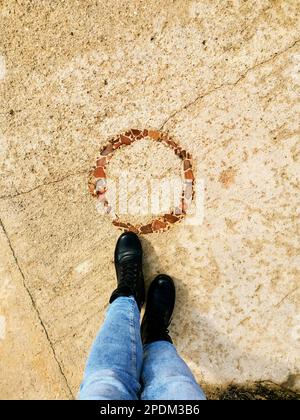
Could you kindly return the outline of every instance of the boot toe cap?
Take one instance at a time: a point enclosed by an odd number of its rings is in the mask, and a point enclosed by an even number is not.
[[[135,233],[131,232],[127,232],[127,233],[122,234],[118,240],[116,247],[115,254],[115,259],[117,262],[122,260],[122,258],[127,257],[134,256],[138,257],[142,255],[142,246],[139,238]]]

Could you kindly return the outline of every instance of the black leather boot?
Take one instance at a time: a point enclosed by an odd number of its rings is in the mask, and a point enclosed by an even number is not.
[[[115,264],[117,279],[117,289],[111,294],[110,303],[111,303],[120,296],[134,296],[140,310],[144,303],[145,299],[145,290],[143,273],[142,268],[142,262],[143,254],[141,242],[136,234],[131,232],[129,232],[121,235],[117,243],[115,251]]]
[[[166,275],[158,275],[151,284],[148,292],[146,308],[141,327],[141,332],[143,344],[148,344],[153,342],[162,340],[172,343],[172,339],[170,338],[168,328],[171,322],[171,319],[175,304],[175,286],[172,278]]]

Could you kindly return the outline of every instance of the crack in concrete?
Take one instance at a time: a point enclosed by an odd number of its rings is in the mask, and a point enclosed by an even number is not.
[[[0,200],[17,198],[17,197],[28,194],[37,190],[41,188],[45,187],[58,183],[65,181],[67,179],[77,176],[85,174],[89,171],[85,170],[84,171],[80,171],[76,173],[74,173],[67,175],[66,176],[50,182],[48,183],[38,185],[30,190],[18,192],[17,193],[12,195],[8,195],[0,196]]]
[[[25,276],[19,264],[17,257],[6,229],[3,223],[2,219],[0,219],[0,225],[6,237],[13,257],[20,273],[22,278],[23,286],[27,292],[31,301],[33,309],[34,309],[38,317],[41,326],[45,334],[47,340],[49,344],[54,358],[58,366],[60,372],[63,378],[71,397],[74,398],[73,394],[61,365],[56,354],[53,344],[50,339],[50,337],[45,325],[42,319],[39,311],[37,307],[36,303],[30,290],[26,283]]]
[[[224,83],[210,90],[199,95],[192,101],[188,103],[182,107],[178,110],[174,111],[163,123],[158,130],[163,131],[167,123],[171,120],[177,115],[191,107],[197,103],[197,102],[213,93],[226,87],[234,87],[238,85],[241,81],[245,79],[250,72],[271,62],[280,56],[296,46],[300,41],[299,39],[295,41],[294,40],[293,44],[281,51],[277,52],[267,59],[261,62],[257,63],[253,66],[247,69],[244,74],[239,77],[235,82],[230,82]]]
[[[285,300],[286,300],[292,295],[299,290],[300,287],[298,286],[292,290],[285,295],[276,305],[274,305],[275,308],[279,308]]]
[[[293,44],[281,51],[274,53],[270,58],[258,63],[251,67],[246,70],[244,74],[239,77],[235,82],[228,83],[224,83],[210,90],[199,95],[192,101],[188,103],[182,107],[178,110],[174,111],[162,124],[158,130],[163,131],[167,123],[171,120],[177,115],[191,107],[199,101],[204,98],[219,90],[223,89],[225,87],[234,87],[238,85],[241,81],[245,79],[250,72],[272,61],[296,46],[300,41],[299,39],[295,41],[294,40]],[[59,179],[43,184],[37,186],[29,190],[25,191],[12,195],[0,196],[0,200],[3,199],[12,199],[23,195],[28,194],[41,188],[61,182],[68,178],[86,173],[88,171],[79,171],[81,172],[71,174]]]

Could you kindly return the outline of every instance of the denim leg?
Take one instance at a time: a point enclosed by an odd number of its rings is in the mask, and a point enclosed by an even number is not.
[[[142,377],[143,391],[141,397],[142,400],[206,400],[205,394],[204,394],[187,365],[179,356],[173,344],[166,341],[157,341],[144,346],[144,361],[142,371]]]
[[[139,382],[141,371],[143,355],[143,351],[140,333],[140,314],[134,297],[118,297],[110,306],[106,314],[105,321],[92,347],[90,355],[88,359],[82,384],[80,388],[79,400],[135,400],[139,398],[140,386]]]

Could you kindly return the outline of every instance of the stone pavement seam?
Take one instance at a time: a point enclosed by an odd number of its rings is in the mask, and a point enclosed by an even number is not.
[[[19,264],[18,259],[15,252],[5,227],[1,219],[0,220],[0,225],[6,237],[13,257],[23,280],[23,286],[27,292],[30,298],[33,307],[38,317],[41,326],[45,334],[50,347],[54,358],[58,366],[60,372],[64,380],[71,397],[74,398],[73,392],[72,392],[57,356],[54,348],[49,336],[48,332],[42,319],[39,311],[32,295],[26,283],[25,276]]]
[[[239,77],[235,82],[222,83],[222,84],[206,92],[199,95],[192,101],[182,107],[178,110],[173,112],[163,123],[158,130],[163,131],[168,122],[174,118],[175,116],[188,109],[194,105],[200,100],[225,87],[234,87],[238,85],[241,81],[245,79],[250,72],[271,62],[285,53],[296,46],[300,41],[300,39],[298,39],[289,46],[283,50],[275,53],[269,58],[261,62],[257,63],[253,66],[247,69],[244,74]]]

